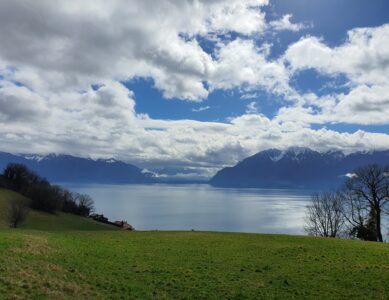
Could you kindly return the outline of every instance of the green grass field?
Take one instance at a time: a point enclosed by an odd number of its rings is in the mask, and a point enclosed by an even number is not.
[[[85,230],[85,221],[79,221],[83,230],[75,230],[75,225],[68,225],[70,229],[66,230],[66,224],[54,228],[50,225],[44,229],[44,221],[39,221],[39,227],[33,217],[26,225],[26,229],[0,229],[0,299],[70,299],[253,299],[389,299],[389,245],[375,243],[345,240],[276,235],[194,232],[140,232]],[[63,223],[75,221],[71,219],[63,219]]]

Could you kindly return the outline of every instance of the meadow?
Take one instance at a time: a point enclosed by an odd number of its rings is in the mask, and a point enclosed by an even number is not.
[[[0,299],[7,299],[150,299],[313,299],[387,299],[389,294],[389,246],[385,244],[347,240],[318,238],[299,236],[204,232],[132,232],[124,231],[80,217],[63,214],[53,215],[31,212],[25,224],[20,229],[8,229],[4,222],[0,230]],[[0,205],[9,197],[16,197],[12,192],[0,190]]]

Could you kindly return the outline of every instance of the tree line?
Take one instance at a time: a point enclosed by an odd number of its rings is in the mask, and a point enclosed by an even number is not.
[[[313,195],[311,203],[307,208],[305,229],[308,234],[316,236],[329,237],[347,237],[358,238],[363,240],[383,242],[382,229],[382,220],[385,215],[389,214],[389,167],[374,165],[370,165],[357,169],[353,173],[348,174],[348,178],[344,184],[338,191],[321,193]]]
[[[70,191],[57,185],[51,185],[48,181],[29,169],[25,165],[12,163],[7,165],[0,177],[0,187],[9,189],[19,193],[28,199],[12,199],[9,204],[7,215],[11,226],[15,227],[25,219],[29,208],[42,211],[49,213],[55,213],[59,211],[70,213],[82,216],[89,216],[94,208],[94,201],[89,195],[76,193]]]

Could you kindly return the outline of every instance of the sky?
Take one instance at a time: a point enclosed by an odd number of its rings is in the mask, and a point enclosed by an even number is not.
[[[246,157],[270,148],[308,147],[321,152],[339,150],[346,153],[389,149],[389,1],[381,0],[156,0],[109,1],[97,0],[71,1],[46,0],[1,0],[0,5],[0,152],[44,154],[52,153],[94,158],[113,158],[135,164],[162,177],[183,178],[207,178],[223,167],[233,165]]]

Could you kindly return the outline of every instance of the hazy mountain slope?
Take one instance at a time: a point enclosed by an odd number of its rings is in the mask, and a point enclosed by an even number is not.
[[[346,174],[361,166],[372,163],[385,164],[389,164],[389,151],[380,151],[365,153],[361,152],[345,155],[341,152],[334,152],[320,153],[307,148],[292,148],[285,151],[274,149],[263,151],[245,159],[233,167],[228,167],[219,171],[210,181],[213,186],[226,187],[253,187],[294,188],[323,188],[339,186],[346,179]]]
[[[30,155],[16,155],[0,152],[0,169],[3,170],[9,162],[15,162],[24,164],[42,176],[53,182],[66,182],[111,183],[141,183],[153,181],[150,174],[144,173],[137,166],[114,160],[95,160],[64,155],[50,155],[41,157]]]

